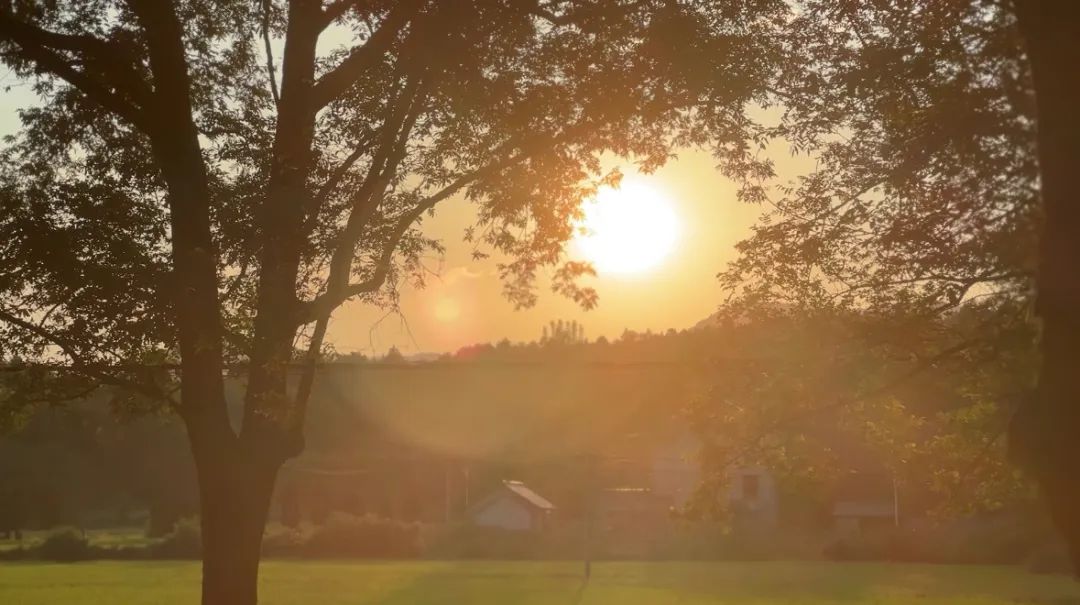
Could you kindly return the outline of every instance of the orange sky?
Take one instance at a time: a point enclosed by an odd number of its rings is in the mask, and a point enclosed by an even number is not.
[[[355,303],[338,310],[329,332],[332,344],[340,351],[382,352],[393,344],[406,353],[451,351],[468,344],[501,340],[526,341],[538,339],[544,325],[551,319],[576,319],[584,325],[587,338],[616,337],[625,329],[662,331],[689,327],[715,311],[722,293],[715,276],[734,255],[733,245],[746,235],[762,209],[735,200],[735,185],[717,172],[713,158],[706,152],[688,150],[653,175],[637,175],[629,163],[614,162],[622,167],[628,179],[637,179],[662,193],[670,202],[679,223],[679,236],[671,252],[656,266],[640,274],[600,274],[584,282],[596,287],[600,297],[599,306],[587,312],[542,286],[539,301],[533,309],[517,311],[500,294],[501,285],[495,273],[496,260],[472,261],[469,247],[461,242],[464,228],[470,224],[471,210],[463,200],[451,201],[423,226],[426,233],[442,239],[448,251],[441,264],[441,278],[431,280],[424,290],[404,289],[401,296],[401,317]],[[570,254],[581,255],[572,244]]]

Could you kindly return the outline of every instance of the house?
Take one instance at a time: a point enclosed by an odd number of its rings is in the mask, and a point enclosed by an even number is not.
[[[497,528],[515,531],[539,531],[548,527],[552,513],[555,509],[554,505],[521,482],[506,480],[493,492],[473,506],[467,512],[468,519],[476,526]]]
[[[838,481],[834,489],[832,512],[834,528],[838,531],[848,533],[875,527],[896,526],[900,524],[899,500],[896,485],[891,474],[884,472],[864,472],[851,472]]]
[[[701,443],[690,432],[684,431],[664,447],[658,449],[652,460],[652,491],[654,495],[668,499],[675,509],[685,507],[697,489],[701,479],[700,467],[697,458]],[[766,468],[758,466],[737,466],[728,471],[722,496],[726,504],[735,515],[735,522],[761,526],[774,526],[778,521],[779,499],[775,478]]]
[[[726,493],[728,504],[735,515],[736,521],[746,524],[770,527],[776,525],[778,519],[779,499],[775,479],[766,468],[754,466],[735,468],[729,472]]]
[[[652,452],[650,485],[652,493],[669,500],[672,507],[681,508],[688,503],[701,481],[700,468],[696,458],[700,447],[700,441],[688,430],[681,430],[666,443],[660,445]]]
[[[602,528],[608,530],[639,529],[661,526],[670,519],[672,505],[670,499],[660,496],[648,488],[638,487],[619,487],[603,489],[598,496],[596,504],[596,512]]]

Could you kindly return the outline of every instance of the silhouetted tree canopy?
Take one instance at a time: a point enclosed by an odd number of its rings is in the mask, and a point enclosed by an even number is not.
[[[588,307],[596,296],[574,280],[592,269],[561,257],[582,197],[619,175],[601,171],[602,153],[630,158],[646,171],[663,164],[677,147],[708,146],[728,174],[747,183],[747,197],[755,197],[755,180],[772,172],[756,151],[770,131],[749,118],[750,107],[773,104],[790,52],[783,37],[790,8],[781,0],[743,0],[722,2],[434,0],[379,1],[113,0],[46,2],[0,2],[0,58],[41,100],[21,113],[22,129],[0,149],[0,255],[7,260],[0,276],[0,334],[5,353],[138,393],[141,401],[170,400],[187,425],[200,478],[204,553],[204,603],[254,603],[259,542],[278,467],[303,447],[302,425],[314,375],[310,365],[293,392],[285,380],[298,343],[317,361],[331,313],[349,299],[393,306],[400,283],[422,280],[421,256],[441,246],[419,230],[424,218],[455,195],[471,201],[478,219],[467,235],[481,254],[498,253],[507,297],[519,306],[535,302],[534,282],[541,267],[554,267],[553,288]],[[228,418],[222,373],[229,361],[245,361],[248,382],[239,429]],[[146,365],[177,364],[147,376]]]
[[[1035,231],[1039,214],[1033,92],[1009,2],[967,1],[865,2],[806,2],[793,30],[806,72],[799,79],[803,93],[786,98],[782,132],[797,148],[810,150],[817,163],[815,170],[776,192],[768,209],[770,219],[757,226],[752,237],[739,245],[741,255],[721,276],[742,302],[778,306],[868,310],[886,315],[897,311],[932,314],[951,309],[974,297],[1021,298],[1029,293],[1036,260]]]
[[[813,171],[770,191],[762,220],[738,247],[740,255],[719,276],[731,296],[720,314],[728,323],[764,334],[761,353],[720,372],[714,392],[696,411],[708,458],[719,473],[733,459],[748,457],[799,472],[820,472],[863,461],[835,443],[856,442],[863,451],[878,450],[897,473],[915,481],[935,481],[940,492],[967,493],[962,506],[997,506],[1025,488],[1005,463],[1005,427],[1036,375],[1036,330],[1029,313],[1037,255],[1036,234],[1040,214],[1035,146],[1034,92],[1011,3],[996,1],[925,1],[905,2],[804,1],[792,28],[793,47],[801,58],[777,130],[792,146],[817,160]]]

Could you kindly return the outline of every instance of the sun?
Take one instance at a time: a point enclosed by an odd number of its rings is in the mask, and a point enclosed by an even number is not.
[[[461,310],[459,303],[455,300],[451,298],[443,297],[436,302],[434,308],[434,315],[439,321],[446,322],[453,322],[459,318]]]
[[[624,180],[619,188],[602,187],[594,199],[586,201],[583,206],[584,217],[580,225],[582,231],[575,239],[576,246],[601,274],[634,274],[646,272],[660,264],[673,250],[680,234],[680,224],[671,202],[660,190],[636,180]]]

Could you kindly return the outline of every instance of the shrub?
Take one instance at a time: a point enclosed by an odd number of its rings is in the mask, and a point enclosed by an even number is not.
[[[188,559],[201,557],[202,545],[200,524],[198,518],[185,518],[176,523],[171,533],[165,536],[163,540],[149,547],[154,558],[178,559]]]
[[[73,527],[60,527],[51,531],[37,549],[37,554],[41,559],[58,562],[69,562],[85,560],[91,558],[93,551],[88,541],[81,530]]]
[[[836,560],[982,564],[1016,564],[1024,561],[1036,550],[1040,536],[1015,522],[986,520],[966,520],[947,524],[923,524],[911,527],[894,527],[870,529],[858,532],[836,539],[823,549],[825,557]]]
[[[1074,574],[1074,569],[1065,544],[1060,540],[1040,546],[1030,557],[1027,564],[1028,570],[1034,573],[1051,574]]]
[[[264,535],[262,543],[262,552],[264,556],[293,557],[303,555],[306,537],[301,530],[288,527],[269,529]]]
[[[420,538],[420,526],[415,523],[400,522],[369,515],[360,517],[339,513],[329,515],[326,523],[314,530],[304,545],[305,554],[318,557],[380,557],[393,558],[414,557],[418,555],[421,549]]]

